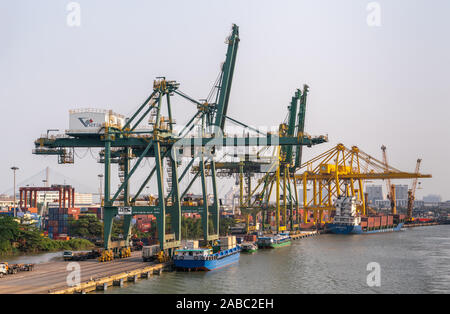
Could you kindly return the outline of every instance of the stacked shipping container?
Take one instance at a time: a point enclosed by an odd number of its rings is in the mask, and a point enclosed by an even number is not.
[[[228,237],[223,237],[219,238],[220,244],[220,249],[223,250],[227,250],[232,248],[236,246],[236,236],[226,236]]]
[[[379,216],[375,216],[361,217],[361,227],[364,229],[368,228],[371,229],[387,228],[388,227],[390,228],[394,226],[394,223],[397,224],[404,221],[405,215],[381,215]],[[401,219],[398,217],[402,217]]]
[[[69,222],[69,218],[78,219],[80,214],[80,208],[49,208],[49,215],[48,219],[47,228],[49,238],[54,238],[56,239],[60,237],[67,238],[67,235],[70,234]]]
[[[152,215],[136,215],[135,217],[136,221],[136,225],[137,229],[141,232],[149,232],[153,221],[156,220],[156,217]]]
[[[80,214],[86,215],[87,214],[92,214],[96,215],[99,220],[101,220],[103,219],[102,214],[102,208],[100,207],[82,207],[84,208],[80,208]]]

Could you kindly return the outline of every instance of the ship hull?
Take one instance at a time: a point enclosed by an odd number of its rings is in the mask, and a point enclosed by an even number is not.
[[[258,246],[258,248],[264,249],[269,248],[267,249],[278,248],[291,245],[291,241],[284,241],[286,242],[279,243],[263,244],[259,243]]]
[[[370,230],[364,230],[358,225],[354,226],[335,224],[328,224],[327,227],[329,231],[335,234],[370,234],[384,232],[391,232],[400,231],[403,225],[403,223],[399,223],[397,226],[389,228]]]
[[[258,249],[243,249],[242,252],[245,253],[253,253],[257,252]]]
[[[209,271],[228,266],[239,261],[240,256],[240,252],[238,250],[237,252],[221,257],[211,260],[180,260],[178,259],[174,261],[175,268],[182,270],[200,270]]]

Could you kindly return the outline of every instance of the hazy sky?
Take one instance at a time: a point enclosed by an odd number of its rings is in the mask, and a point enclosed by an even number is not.
[[[59,166],[55,157],[32,156],[33,141],[48,129],[68,129],[68,109],[84,107],[104,108],[128,115],[151,93],[153,78],[164,75],[181,83],[180,89],[197,99],[206,97],[217,75],[226,50],[224,42],[232,23],[239,24],[241,37],[229,108],[229,115],[253,125],[276,125],[284,119],[290,99],[296,89],[307,83],[310,87],[306,118],[306,131],[311,134],[328,134],[331,142],[304,151],[305,160],[341,142],[348,146],[356,145],[369,154],[381,158],[381,144],[388,146],[388,156],[393,166],[406,171],[413,171],[417,157],[423,158],[421,173],[432,173],[433,179],[420,180],[424,189],[417,192],[418,199],[425,194],[441,194],[444,199],[450,199],[449,183],[446,178],[450,177],[449,119],[450,79],[450,1],[403,0],[377,1],[381,8],[381,27],[367,25],[367,0],[255,1],[145,1],[79,0],[81,11],[81,27],[69,27],[66,22],[68,0],[12,1],[0,0],[0,91],[2,146],[0,157],[0,192],[12,188],[12,164],[19,167],[18,182],[49,166],[61,173],[94,187],[98,186],[97,174],[104,168],[89,156],[76,160],[75,165]],[[174,103],[176,119],[181,125],[196,108],[185,102]],[[398,183],[411,184],[410,179]]]

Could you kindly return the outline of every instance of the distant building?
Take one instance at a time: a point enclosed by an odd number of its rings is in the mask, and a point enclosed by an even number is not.
[[[408,185],[395,185],[395,190],[396,206],[399,207],[406,208],[408,203]]]
[[[444,202],[440,202],[439,205],[439,209],[450,210],[450,201],[446,201]]]
[[[415,200],[414,203],[414,209],[416,209],[423,208],[424,206],[424,201],[420,200]]]
[[[380,209],[390,209],[391,207],[390,201],[388,200],[375,200],[374,208],[375,207],[376,207]]]
[[[13,196],[5,195],[0,195],[0,208],[8,208],[13,206],[14,204],[14,200]],[[17,202],[18,202],[17,198],[16,201]]]
[[[437,203],[441,202],[441,196],[432,194],[428,195],[423,197],[423,201],[426,203]]]
[[[93,195],[89,193],[75,193],[75,206],[85,205],[89,205],[93,204]]]
[[[45,204],[43,203],[47,204],[58,203],[59,196],[59,192],[55,191],[40,191],[38,192],[37,193],[37,199],[38,203]],[[75,207],[81,206],[84,205],[92,205],[93,203],[93,195],[89,193],[75,193]]]
[[[382,186],[380,185],[369,185],[366,187],[366,191],[368,195],[367,198],[368,203],[372,206],[376,206],[376,201],[382,201],[383,199]]]

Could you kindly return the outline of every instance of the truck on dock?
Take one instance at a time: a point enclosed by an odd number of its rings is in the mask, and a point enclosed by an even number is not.
[[[3,276],[8,274],[7,265],[4,264],[0,264],[0,278],[3,277]]]
[[[21,271],[32,271],[34,268],[34,264],[9,264],[6,262],[2,263],[0,263],[0,277],[2,277],[4,275],[11,274],[15,274]]]
[[[142,249],[142,258],[144,262],[154,261],[158,258],[157,257],[161,250],[159,244],[156,245],[146,246],[145,245]]]
[[[97,258],[101,256],[101,250],[97,249],[94,249],[89,252],[78,252],[68,251],[64,251],[63,255],[63,259],[66,261],[80,261],[89,259],[93,259]]]

